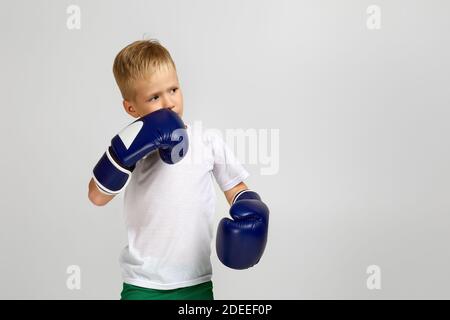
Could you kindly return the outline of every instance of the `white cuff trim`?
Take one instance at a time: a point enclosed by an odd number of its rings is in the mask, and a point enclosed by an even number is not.
[[[242,190],[237,193],[234,197],[232,204],[234,204],[240,196],[246,192],[252,191],[254,190],[248,189],[244,189],[246,190]]]

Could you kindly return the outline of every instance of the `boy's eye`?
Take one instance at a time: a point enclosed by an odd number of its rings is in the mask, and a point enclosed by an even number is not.
[[[156,100],[160,97],[159,96],[155,96],[151,98],[148,100],[150,102],[154,100]],[[178,89],[179,88],[175,88],[171,89],[172,92],[175,93]]]

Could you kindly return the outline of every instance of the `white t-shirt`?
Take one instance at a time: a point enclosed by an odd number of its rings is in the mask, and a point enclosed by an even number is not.
[[[120,258],[123,281],[129,284],[147,288],[167,290],[194,285],[209,281],[212,276],[212,268],[210,259],[216,198],[213,182],[213,175],[222,191],[229,190],[250,175],[237,160],[220,135],[194,130],[188,124],[189,150],[186,156],[178,163],[171,165],[164,163],[156,150],[138,162],[124,193],[124,215],[129,243],[122,251]]]

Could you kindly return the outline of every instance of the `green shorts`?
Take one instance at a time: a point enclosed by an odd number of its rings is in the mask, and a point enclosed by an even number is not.
[[[152,289],[131,285],[132,284],[123,283],[123,289],[121,293],[121,300],[214,300],[213,293],[213,286],[212,281],[208,281],[197,285],[186,287],[168,290],[162,290]]]

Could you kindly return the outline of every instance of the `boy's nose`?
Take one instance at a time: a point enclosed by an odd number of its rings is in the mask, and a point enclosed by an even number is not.
[[[165,97],[162,102],[164,104],[162,104],[164,108],[168,108],[170,109],[174,108],[174,104],[172,100],[171,102],[171,99],[167,97]]]

